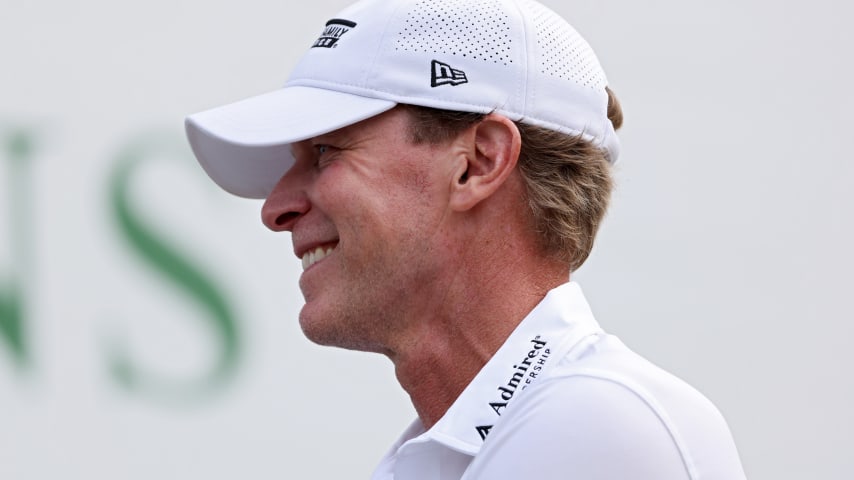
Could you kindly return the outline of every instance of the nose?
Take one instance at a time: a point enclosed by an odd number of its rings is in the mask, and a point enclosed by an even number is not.
[[[292,231],[294,224],[310,209],[311,205],[304,187],[298,184],[298,174],[293,167],[278,182],[263,204],[261,212],[262,221],[271,231]]]

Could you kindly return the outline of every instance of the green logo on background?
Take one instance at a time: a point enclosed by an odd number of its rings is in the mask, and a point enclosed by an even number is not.
[[[193,378],[170,378],[168,374],[151,372],[135,362],[117,338],[111,338],[109,354],[110,370],[113,378],[126,389],[170,401],[185,401],[207,396],[231,379],[239,362],[241,342],[235,315],[222,290],[204,271],[202,267],[193,263],[169,241],[169,235],[144,221],[138,205],[134,203],[129,193],[134,176],[145,164],[159,158],[185,158],[187,150],[183,143],[178,143],[170,136],[149,136],[132,143],[119,153],[109,184],[109,206],[119,234],[133,255],[139,258],[150,272],[170,284],[202,313],[206,328],[210,330],[218,345],[217,357],[208,370]],[[134,321],[146,321],[141,317]]]
[[[30,168],[35,148],[35,133],[21,129],[15,129],[2,137],[4,157],[8,160],[9,170],[5,191],[10,225],[11,267],[12,271],[8,273],[0,272],[0,344],[5,344],[17,369],[23,372],[30,364],[31,360],[25,324],[25,314],[26,274],[31,271],[31,257],[29,247],[32,243],[30,224]]]
[[[190,156],[186,145],[174,135],[143,136],[129,143],[116,157],[108,185],[107,205],[119,239],[130,255],[140,260],[141,271],[154,275],[199,311],[190,321],[200,320],[216,344],[215,356],[210,365],[193,375],[180,377],[170,373],[152,371],[133,358],[127,347],[129,339],[113,336],[107,338],[107,360],[111,379],[122,388],[137,394],[161,400],[186,403],[209,397],[233,379],[239,364],[242,345],[237,317],[223,290],[201,266],[178,248],[174,240],[181,232],[167,232],[144,220],[142,206],[136,203],[130,194],[130,187],[142,167],[158,159],[185,160]],[[0,266],[0,350],[7,351],[14,366],[20,373],[32,368],[33,358],[27,324],[33,320],[28,317],[27,300],[35,297],[38,284],[32,278],[37,257],[33,252],[32,199],[33,188],[31,170],[37,144],[35,132],[25,129],[4,127],[0,132],[0,154],[6,161],[8,176],[0,191],[1,206],[8,208],[8,250],[2,253],[10,255],[10,263]],[[123,312],[133,321],[145,322],[145,318],[133,318],[131,312]]]

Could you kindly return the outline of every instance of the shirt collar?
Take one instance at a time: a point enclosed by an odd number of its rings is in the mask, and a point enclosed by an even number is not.
[[[570,282],[549,291],[542,301],[524,318],[499,349],[464,390],[441,419],[430,429],[425,431],[419,419],[412,423],[393,448],[408,444],[414,445],[429,442],[437,442],[451,449],[470,455],[476,455],[492,427],[513,401],[547,372],[549,367],[555,363],[582,339],[601,330],[594,318],[578,284]]]

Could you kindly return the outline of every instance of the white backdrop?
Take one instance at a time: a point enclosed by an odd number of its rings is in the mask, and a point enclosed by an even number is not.
[[[326,21],[347,1],[302,2],[167,0],[61,2],[0,0],[0,417],[0,479],[366,478],[387,446],[414,415],[385,358],[317,347],[303,339],[295,320],[301,301],[296,283],[300,271],[287,235],[267,232],[259,225],[259,203],[226,196],[205,179],[182,141],[184,115],[276,88]],[[850,479],[854,463],[852,315],[854,167],[848,145],[852,129],[851,7],[842,2],[631,0],[545,2],[572,22],[595,47],[626,112],[616,198],[593,255],[578,276],[602,324],[642,354],[689,381],[711,398],[728,418],[750,479]],[[123,384],[109,368],[118,351],[156,379],[172,379],[172,387]],[[146,236],[176,255],[184,270],[169,273],[168,262],[140,238]],[[123,169],[135,157],[142,161],[122,178]],[[142,230],[130,233],[128,219]],[[121,223],[121,205],[130,209]]]

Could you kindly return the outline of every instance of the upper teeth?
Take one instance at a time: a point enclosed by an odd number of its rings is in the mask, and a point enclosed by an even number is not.
[[[318,247],[305,253],[302,258],[302,265],[304,270],[321,260],[331,253],[334,249],[333,245],[326,247]]]

